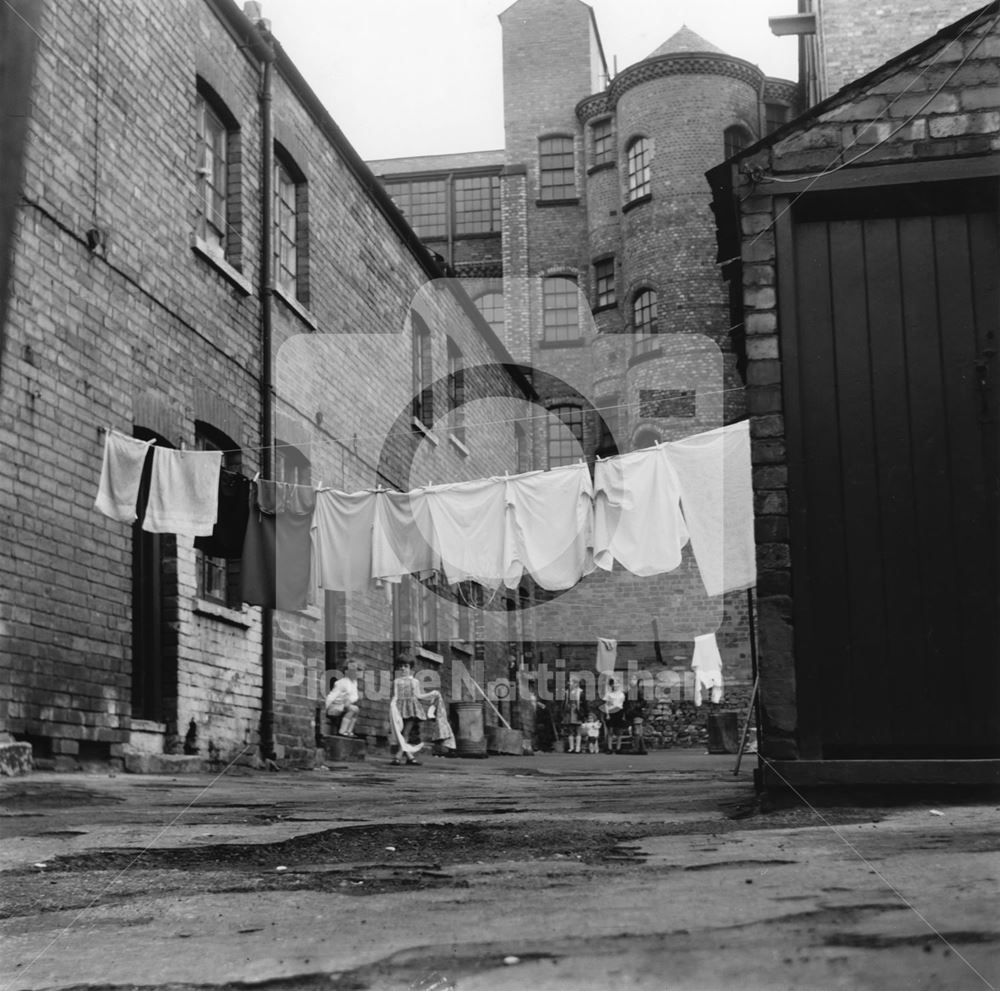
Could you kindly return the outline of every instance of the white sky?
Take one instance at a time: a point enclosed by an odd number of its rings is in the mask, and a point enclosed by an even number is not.
[[[500,13],[514,0],[263,0],[263,16],[271,21],[273,33],[361,156],[366,159],[498,149],[503,146]],[[794,80],[797,76],[797,38],[772,36],[767,17],[796,12],[798,0],[591,0],[609,67],[623,69],[647,56],[684,24],[726,52],[757,64],[766,74]]]

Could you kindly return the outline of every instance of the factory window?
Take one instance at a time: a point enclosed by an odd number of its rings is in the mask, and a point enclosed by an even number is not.
[[[487,323],[496,334],[502,338],[505,328],[505,305],[503,293],[487,293],[475,299],[475,305]]]
[[[553,342],[577,341],[581,335],[579,321],[578,292],[575,280],[566,276],[545,278],[543,282],[543,336],[545,341]]]
[[[432,239],[444,237],[447,232],[447,187],[445,178],[397,181],[386,183],[387,190],[416,233],[422,238]]]
[[[304,176],[280,147],[275,147],[274,191],[274,249],[275,281],[279,290],[289,297],[308,305],[307,279],[308,261],[307,210],[307,186]]]
[[[465,381],[464,358],[462,351],[454,342],[448,339],[448,404],[452,422],[451,431],[452,435],[463,444],[466,440],[465,419]]]
[[[616,303],[615,281],[615,265],[614,258],[607,258],[594,263],[595,295],[595,308],[601,308],[611,306]]]
[[[576,197],[575,174],[574,141],[571,136],[555,136],[539,140],[539,199],[544,200],[561,200]]]
[[[497,175],[478,175],[480,176],[455,177],[454,182],[454,234],[459,235],[478,233],[492,233],[500,231],[500,181]]]
[[[434,421],[432,379],[431,335],[427,325],[417,314],[412,314],[412,397],[412,413],[414,420],[428,430],[432,427]]]
[[[637,335],[633,351],[635,355],[644,354],[656,348],[658,344],[656,336],[659,329],[657,319],[657,293],[649,288],[641,291],[634,297],[632,311],[634,333]]]
[[[580,407],[571,405],[558,405],[550,408],[547,424],[547,437],[548,467],[552,468],[575,463],[584,455],[582,450],[584,431],[583,411]]]
[[[592,144],[592,165],[600,165],[614,161],[615,151],[613,140],[612,118],[605,118],[594,123],[591,128]]]
[[[652,155],[652,145],[645,137],[638,137],[629,144],[626,152],[627,168],[627,201],[635,200],[650,194],[650,179]]]

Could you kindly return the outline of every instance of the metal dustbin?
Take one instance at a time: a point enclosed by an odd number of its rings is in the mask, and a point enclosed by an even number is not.
[[[484,707],[482,701],[459,701],[450,703],[450,719],[455,736],[457,757],[484,758],[488,756],[485,730]]]
[[[707,748],[709,753],[737,753],[739,748],[738,733],[738,713],[734,710],[724,710],[719,712],[709,713],[707,719],[707,729],[708,733]]]

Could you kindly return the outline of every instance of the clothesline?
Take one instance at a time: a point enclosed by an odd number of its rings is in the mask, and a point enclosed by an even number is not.
[[[141,526],[147,531],[192,535],[206,554],[243,559],[244,601],[266,605],[272,598],[304,602],[319,589],[360,592],[376,581],[399,582],[405,574],[442,573],[450,585],[471,580],[486,588],[516,588],[526,573],[547,590],[566,590],[594,571],[619,566],[641,577],[676,570],[689,541],[709,596],[753,585],[755,574],[748,421],[742,422],[596,462],[593,480],[586,464],[428,486],[403,492],[380,487],[355,492],[257,479],[222,470],[220,451],[177,451],[108,430],[96,507],[111,518],[130,523],[137,521],[139,483],[150,448],[152,453],[149,497]],[[276,583],[288,586],[282,596],[276,593]]]

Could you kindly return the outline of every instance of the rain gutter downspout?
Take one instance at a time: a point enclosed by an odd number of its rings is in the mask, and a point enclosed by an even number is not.
[[[274,155],[273,126],[273,77],[276,55],[268,21],[260,20],[256,22],[250,46],[261,62],[260,112],[261,116],[261,212],[259,294],[260,302],[260,437],[261,445],[260,478],[266,480],[273,479],[273,394],[274,390],[272,353],[274,276],[273,271],[273,211]],[[274,643],[273,608],[264,605],[262,611],[260,751],[264,762],[275,761],[274,722]]]

